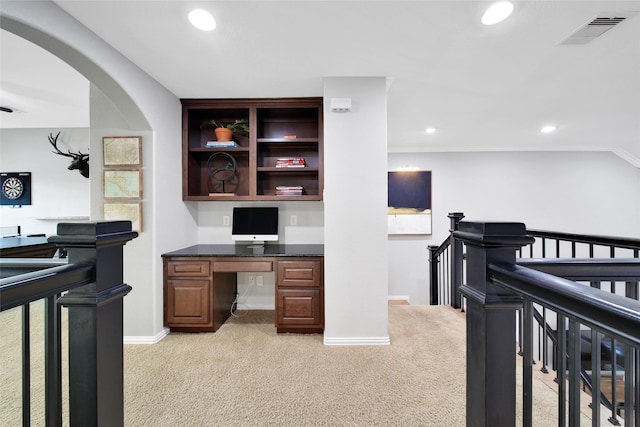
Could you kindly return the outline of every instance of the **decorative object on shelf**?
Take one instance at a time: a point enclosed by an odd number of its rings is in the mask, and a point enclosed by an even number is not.
[[[301,196],[303,191],[303,187],[301,186],[277,186],[276,189],[276,195],[279,196]]]
[[[432,234],[431,179],[431,171],[408,170],[388,172],[388,234],[415,235]]]
[[[103,208],[103,218],[108,221],[123,220],[128,220],[132,222],[132,231],[142,232],[142,202],[118,202],[116,203],[104,203]]]
[[[292,158],[280,158],[276,159],[276,163],[275,164],[276,168],[302,168],[306,167],[306,163],[304,158],[290,157]]]
[[[218,141],[231,141],[235,132],[240,133],[249,134],[249,129],[247,120],[243,119],[237,119],[233,122],[226,125],[213,119],[202,124],[209,124],[215,126],[215,134]]]
[[[142,174],[141,170],[104,170],[104,182],[103,193],[105,199],[142,199]]]
[[[0,199],[0,205],[16,206],[31,205],[31,172],[17,172],[15,173],[0,173],[0,184],[1,188]]]
[[[233,156],[225,152],[217,152],[212,154],[207,161],[207,171],[211,180],[221,182],[222,193],[210,193],[210,195],[234,195],[234,193],[226,193],[225,183],[230,180],[230,184],[236,176],[237,170],[237,161]]]
[[[205,145],[205,148],[238,148],[238,144],[236,142],[232,141],[221,141],[217,140],[219,141],[207,141]]]
[[[53,153],[67,157],[73,158],[72,163],[68,166],[68,170],[78,170],[83,177],[89,178],[89,154],[84,154],[79,151],[77,153],[73,153],[71,150],[67,150],[67,153],[62,152],[57,146],[57,142],[60,132],[58,132],[54,138],[53,133],[48,136],[48,140],[55,150]]]
[[[110,136],[108,137],[103,137],[103,161],[105,167],[116,166],[120,167],[124,166],[135,167],[140,167],[142,164],[141,141],[141,137],[137,136]]]

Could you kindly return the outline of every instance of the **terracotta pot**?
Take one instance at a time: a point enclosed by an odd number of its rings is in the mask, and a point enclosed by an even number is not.
[[[233,132],[231,129],[225,128],[216,128],[215,130],[215,134],[218,141],[231,141],[233,136]]]

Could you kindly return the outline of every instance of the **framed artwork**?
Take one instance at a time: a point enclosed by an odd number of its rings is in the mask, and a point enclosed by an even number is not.
[[[388,234],[421,235],[432,235],[431,182],[431,171],[395,171],[388,173]]]
[[[128,220],[132,222],[132,231],[142,232],[142,202],[106,202],[103,206],[103,220]]]
[[[104,199],[142,199],[142,174],[141,170],[112,170],[104,169],[103,190]]]
[[[141,137],[135,136],[124,137],[122,136],[112,136],[108,137],[103,137],[103,161],[105,167],[117,166],[140,167],[142,163],[141,142]]]

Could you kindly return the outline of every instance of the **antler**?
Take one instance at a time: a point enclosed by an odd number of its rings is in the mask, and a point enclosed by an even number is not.
[[[57,151],[52,151],[53,153],[76,159],[83,159],[88,156],[88,154],[84,154],[79,151],[76,153],[71,152],[71,150],[68,150],[68,153],[65,153],[60,150],[57,146],[57,140],[60,134],[60,132],[58,132],[58,133],[54,138],[52,132],[48,137],[48,139],[51,144],[55,149]]]

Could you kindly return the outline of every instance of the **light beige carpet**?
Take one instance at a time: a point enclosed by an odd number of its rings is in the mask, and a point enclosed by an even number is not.
[[[465,330],[464,315],[447,307],[395,305],[389,307],[391,346],[324,346],[320,335],[275,334],[272,311],[251,311],[243,318],[232,318],[215,334],[171,334],[156,345],[125,345],[125,425],[130,426],[460,426],[465,425]],[[16,341],[10,332],[19,322],[19,310],[12,310],[1,315],[0,354],[1,393],[0,426],[20,426],[19,350],[15,351]],[[541,381],[534,381],[534,426],[555,425],[556,394]],[[42,425],[42,404],[34,404],[33,425]],[[38,379],[34,377],[34,391],[41,390]],[[584,416],[583,425],[590,425],[590,420]]]

